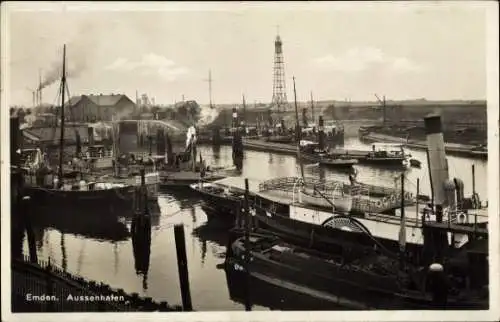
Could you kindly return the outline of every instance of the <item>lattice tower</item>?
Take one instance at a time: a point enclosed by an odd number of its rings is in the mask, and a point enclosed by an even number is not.
[[[272,107],[276,108],[277,112],[279,112],[287,110],[288,106],[286,91],[285,73],[282,42],[280,37],[278,34],[275,41],[274,71],[273,84],[273,90]]]

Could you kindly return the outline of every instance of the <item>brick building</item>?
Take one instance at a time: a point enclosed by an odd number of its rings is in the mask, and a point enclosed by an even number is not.
[[[121,94],[116,94],[106,95],[101,94],[97,95],[82,95],[72,97],[66,104],[67,109],[65,108],[66,119],[76,122],[88,122],[111,121],[113,113],[118,119],[126,117],[131,114],[136,110],[136,104],[125,95]]]

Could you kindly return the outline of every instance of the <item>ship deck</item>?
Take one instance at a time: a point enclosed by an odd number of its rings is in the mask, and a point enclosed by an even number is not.
[[[288,206],[301,204],[298,198],[298,194],[296,194],[294,200],[293,185],[289,183],[280,187],[268,188],[264,190],[260,189],[261,181],[262,180],[248,179],[249,185],[249,194],[277,203]],[[359,212],[381,212],[392,208],[382,208],[375,206],[376,200],[382,199],[367,195],[360,195],[355,198],[353,198],[352,209]],[[245,189],[245,178],[241,177],[228,177],[223,179],[212,181],[214,184],[232,189],[244,191]],[[330,208],[330,204],[318,196],[316,201],[322,205]],[[388,189],[386,193],[389,194],[391,189],[390,188],[378,187],[378,190]],[[282,178],[286,180],[290,178]],[[303,194],[303,198],[307,197]],[[311,206],[308,202],[307,206]],[[307,199],[311,199],[309,196]],[[303,205],[306,206],[305,202]]]
[[[270,190],[260,191],[259,186],[262,182],[261,180],[252,179],[248,179],[250,195],[254,195],[268,200],[272,202],[279,203],[288,206],[289,205],[312,207],[309,205],[300,204],[298,199],[294,200],[292,189],[286,190],[287,189],[278,190],[268,189]],[[382,216],[385,221],[390,221],[398,224],[400,220],[400,208],[395,209],[395,215],[384,215],[372,210],[370,203],[370,197],[364,195],[364,198],[353,203],[353,209],[359,211],[366,213],[367,216],[375,216],[380,219]],[[222,186],[241,191],[245,191],[245,178],[241,177],[228,177],[211,182],[217,185]],[[471,224],[477,223],[479,224],[488,222],[488,208],[468,210],[467,222]],[[417,213],[417,204],[405,205],[405,217],[408,223],[417,223],[421,221],[421,215]],[[424,208],[426,204],[419,202],[418,208],[419,212]],[[447,222],[442,224],[448,225]]]

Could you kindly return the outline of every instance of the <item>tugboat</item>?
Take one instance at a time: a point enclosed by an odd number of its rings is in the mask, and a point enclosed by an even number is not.
[[[343,256],[335,256],[284,242],[276,237],[256,234],[249,237],[248,246],[245,245],[245,238],[238,238],[231,245],[226,258],[226,270],[243,276],[248,275],[268,284],[295,292],[305,294],[329,301],[333,304],[359,309],[488,309],[487,281],[482,281],[472,290],[466,287],[456,278],[450,278],[444,268],[445,264],[435,262],[425,267],[416,267],[406,264],[400,259],[383,255],[373,251],[360,258],[347,258]],[[487,262],[481,265],[483,270],[487,266]],[[478,280],[477,275],[471,279]]]

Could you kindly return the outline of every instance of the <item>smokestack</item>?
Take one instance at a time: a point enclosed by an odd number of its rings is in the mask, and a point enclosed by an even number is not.
[[[434,192],[434,201],[436,205],[441,205],[443,206],[448,204],[446,196],[445,185],[448,181],[448,167],[446,157],[443,133],[442,132],[442,128],[441,117],[438,115],[432,115],[424,118],[425,127],[427,139],[427,144],[429,159],[429,172]]]
[[[318,142],[319,148],[320,150],[324,149],[324,124],[323,117],[321,116],[319,116],[318,125]]]

